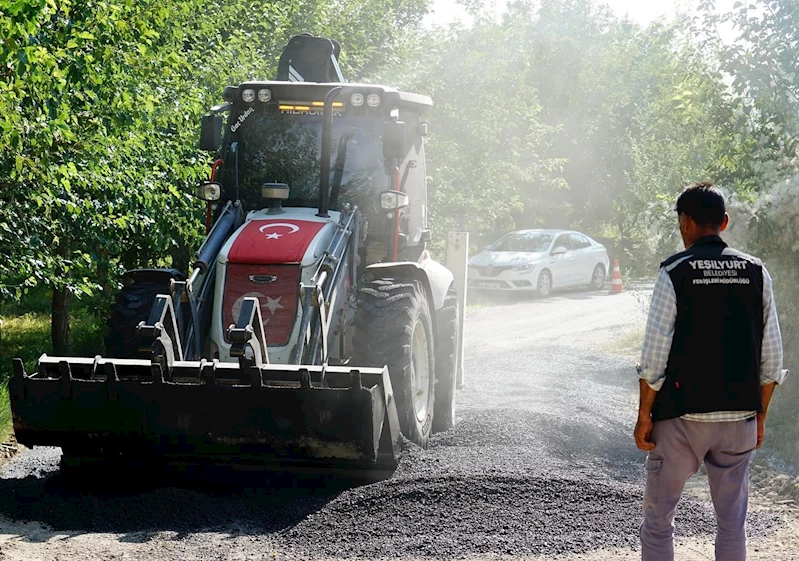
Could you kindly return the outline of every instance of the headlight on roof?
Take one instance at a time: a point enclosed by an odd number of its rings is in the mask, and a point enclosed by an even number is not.
[[[255,90],[251,89],[244,89],[241,94],[242,100],[246,103],[250,103],[254,101],[255,99],[256,93],[255,95]]]
[[[261,102],[266,103],[270,101],[272,97],[272,95],[271,90],[267,89],[268,88],[263,88],[258,91],[258,100]]]

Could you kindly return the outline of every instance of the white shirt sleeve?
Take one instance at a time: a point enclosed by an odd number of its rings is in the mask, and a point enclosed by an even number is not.
[[[763,266],[763,306],[764,326],[761,350],[761,365],[760,382],[762,386],[775,382],[780,385],[787,377],[788,371],[783,369],[783,350],[781,333],[773,292],[771,276]]]
[[[639,377],[645,380],[653,390],[659,391],[665,381],[667,365],[673,338],[677,313],[676,294],[670,276],[662,267],[653,290],[648,318],[642,347],[641,358],[638,368]]]

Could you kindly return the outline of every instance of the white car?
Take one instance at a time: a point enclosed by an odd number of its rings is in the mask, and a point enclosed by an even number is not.
[[[606,247],[587,236],[576,231],[535,229],[515,231],[505,235],[469,260],[468,285],[470,289],[501,291],[536,291],[545,298],[555,289],[580,286],[596,289],[602,289],[609,270],[609,259]]]

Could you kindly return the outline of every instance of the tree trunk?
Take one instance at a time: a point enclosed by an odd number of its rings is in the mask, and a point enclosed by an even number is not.
[[[185,244],[179,241],[170,248],[172,267],[185,274],[188,275],[189,263],[189,251]]]
[[[65,287],[54,287],[52,293],[51,316],[51,338],[53,347],[53,351],[56,356],[68,356],[71,345],[71,339],[69,317],[69,299],[70,295],[69,290]]]
[[[95,317],[100,318],[107,317],[108,309],[113,301],[113,294],[110,275],[110,265],[108,252],[104,250],[99,250],[97,260],[97,283],[100,287],[100,294],[93,297],[93,307]]]

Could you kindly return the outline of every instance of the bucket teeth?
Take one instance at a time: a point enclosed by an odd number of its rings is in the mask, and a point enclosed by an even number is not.
[[[300,369],[300,382],[301,388],[306,389],[311,389],[311,383],[310,372],[306,369]]]
[[[201,372],[201,378],[204,384],[209,385],[216,385],[215,362],[210,363],[204,359],[203,359],[200,366]]]
[[[60,383],[61,387],[62,398],[67,399],[71,399],[72,389],[72,378],[70,366],[67,360],[62,360],[59,364]]]
[[[361,372],[358,370],[352,370],[350,373],[351,389],[355,390],[359,390],[363,389]]]
[[[106,377],[106,382],[109,400],[118,400],[118,383],[119,379],[117,373],[116,367],[114,363],[109,361],[103,365]]]
[[[25,380],[26,376],[24,362],[19,358],[14,358],[12,363],[13,367],[13,375],[10,384],[10,391],[12,399],[17,399],[21,400],[25,398]]]
[[[160,363],[154,361],[151,365],[152,379],[154,385],[163,385],[164,381],[163,371]]]

